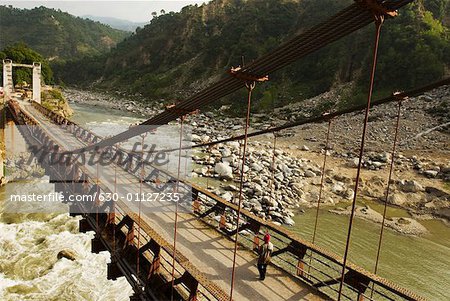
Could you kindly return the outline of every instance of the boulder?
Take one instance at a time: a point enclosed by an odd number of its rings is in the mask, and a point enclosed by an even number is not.
[[[57,259],[65,258],[71,260],[71,261],[75,261],[78,255],[74,252],[75,251],[65,249],[66,250],[61,250],[57,255]]]
[[[426,170],[422,173],[426,176],[430,178],[434,178],[438,175],[438,171],[434,170]]]
[[[224,189],[228,191],[238,191],[239,189],[239,188],[232,184],[230,184],[224,187]]]
[[[278,172],[280,173],[275,174],[275,179],[279,181],[280,182],[282,182],[284,180],[284,176],[282,172]]]
[[[193,134],[192,133],[191,138],[192,142],[198,143],[202,142],[201,137],[199,135]]]
[[[381,168],[384,164],[384,163],[376,161],[374,161],[372,162],[372,166],[374,166],[376,168]]]
[[[234,155],[229,155],[231,156],[224,156],[222,158],[222,162],[227,162],[231,165],[234,165],[234,163],[237,159],[238,158]],[[221,154],[223,155],[223,153]]]
[[[357,168],[359,163],[359,158],[354,158],[350,160],[349,160],[347,164],[347,166],[353,168]]]
[[[399,187],[401,191],[408,193],[414,193],[418,192],[423,191],[423,187],[417,182],[413,180],[409,181],[410,180],[404,180],[399,183]]]
[[[350,189],[348,189],[343,193],[343,197],[346,199],[351,200],[354,198],[354,190],[349,188]]]
[[[284,217],[283,218],[284,225],[285,224],[289,226],[291,226],[295,225],[295,224],[294,220],[290,217],[289,216],[286,216]]]
[[[397,206],[403,205],[406,201],[406,199],[399,194],[390,194],[388,198],[388,203],[395,205],[399,205]]]
[[[302,190],[303,186],[303,184],[298,182],[296,183],[292,183],[291,186],[292,190],[297,194],[301,196],[304,194],[304,191]]]
[[[304,174],[305,177],[314,177],[317,175],[312,171],[310,170],[306,170]]]
[[[202,135],[201,140],[202,143],[206,143],[210,141],[211,138],[207,135]]]
[[[227,148],[225,148],[221,150],[222,157],[230,157],[232,154],[232,152]]]
[[[267,206],[269,207],[273,207],[277,206],[277,204],[276,200],[271,197],[267,196],[263,196],[265,197],[262,197],[261,202],[262,204]]]
[[[263,189],[261,185],[255,183],[253,187],[252,186],[253,190],[253,193],[257,196],[262,196],[263,194]]]
[[[261,165],[260,165],[256,163],[252,163],[250,166],[250,168],[254,171],[258,172],[264,169],[263,168]]]
[[[338,182],[334,184],[331,189],[333,193],[340,195],[341,194],[346,190],[345,186],[342,182]]]
[[[272,216],[274,218],[279,218],[283,220],[284,218],[284,216],[279,212],[275,211],[271,211],[269,212],[270,216]]]
[[[229,164],[220,162],[215,164],[214,170],[219,176],[219,177],[224,179],[231,180],[233,179],[233,173],[232,169]]]
[[[263,209],[261,203],[256,199],[252,199],[248,201],[248,203],[252,209],[252,211],[257,212],[263,211]]]
[[[225,199],[225,200],[230,202],[233,198],[233,194],[232,193],[227,191],[228,192],[223,193],[221,196],[221,198]]]
[[[232,142],[227,142],[226,145],[234,150],[238,150],[240,146],[239,142],[235,141],[230,141]]]

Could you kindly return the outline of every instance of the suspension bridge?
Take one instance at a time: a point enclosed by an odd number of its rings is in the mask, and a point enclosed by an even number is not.
[[[415,293],[377,275],[377,268],[383,240],[384,220],[381,229],[375,268],[372,272],[364,269],[348,261],[359,179],[368,117],[372,106],[398,102],[397,127],[400,121],[400,108],[403,101],[427,91],[450,83],[448,79],[409,91],[396,93],[389,97],[372,102],[373,87],[381,29],[386,19],[396,16],[398,10],[412,0],[389,1],[359,0],[326,21],[295,37],[268,54],[250,64],[231,69],[225,78],[183,101],[167,106],[165,111],[135,127],[109,138],[101,137],[68,119],[45,108],[36,100],[30,103],[7,97],[8,117],[14,120],[32,150],[52,150],[42,156],[41,162],[56,190],[68,195],[93,195],[95,202],[89,205],[67,201],[72,215],[81,215],[80,232],[95,231],[95,236],[92,242],[92,252],[109,251],[112,260],[108,265],[108,278],[126,277],[135,292],[131,300],[388,300],[426,300]],[[247,138],[268,133],[274,133],[304,124],[324,122],[328,123],[328,135],[333,119],[345,114],[362,111],[365,117],[353,198],[345,251],[342,257],[315,244],[315,231],[312,239],[300,237],[288,229],[260,218],[242,208],[243,167],[246,162]],[[375,39],[367,104],[256,132],[248,133],[252,92],[259,82],[268,80],[270,74],[346,35],[370,24],[375,24]],[[180,160],[178,164],[178,173],[172,173],[147,161],[144,154],[123,148],[120,144],[134,137],[145,137],[146,133],[175,120],[182,128],[187,122],[186,116],[193,114],[223,97],[241,88],[248,89],[245,133],[231,138],[192,146],[196,148],[233,141],[242,141],[242,164],[237,202],[230,202],[180,176]],[[171,206],[172,210],[163,210],[168,206],[157,204],[134,204],[121,200],[114,202],[104,202],[98,197],[100,193],[115,194],[119,188],[122,194],[138,194],[171,190],[180,194],[180,200]],[[256,248],[266,232],[271,234],[274,247],[270,276],[263,282],[256,279]],[[98,165],[86,163],[82,154],[88,154],[99,162],[103,155],[112,161],[99,172]],[[395,132],[388,183],[393,171],[397,142],[397,130]],[[327,156],[325,152],[321,176],[321,193],[323,185]],[[167,151],[179,151],[183,150],[181,129],[179,147]],[[317,204],[316,227],[319,219],[320,195]],[[230,230],[225,225],[227,219],[233,222],[234,228]],[[382,218],[386,218],[386,207]],[[390,189],[388,185],[386,199]]]

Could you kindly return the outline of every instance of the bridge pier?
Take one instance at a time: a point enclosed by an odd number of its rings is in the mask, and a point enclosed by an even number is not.
[[[91,252],[97,254],[103,251],[107,251],[108,250],[101,240],[98,236],[98,234],[96,234],[94,238],[91,241]]]
[[[107,279],[110,280],[115,280],[120,277],[124,276],[117,262],[117,259],[114,258],[116,257],[112,255],[111,258],[111,263],[108,263],[107,266]]]
[[[13,91],[13,87],[12,70],[13,65],[12,60],[8,59],[4,59],[6,60],[3,60],[3,78],[4,96],[6,101],[9,97],[10,97]]]
[[[90,231],[94,231],[95,230],[91,225],[86,218],[84,218],[79,221],[79,230],[81,233],[85,233]]]

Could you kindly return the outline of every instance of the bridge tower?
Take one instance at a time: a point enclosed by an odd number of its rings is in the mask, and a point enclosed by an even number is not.
[[[32,68],[32,88],[33,92],[32,96],[32,100],[41,103],[41,62],[33,62],[33,65],[13,63],[10,59],[5,59],[7,60],[3,60],[3,83],[5,98],[6,100],[12,93],[14,88],[12,75],[13,71],[13,67],[19,67]]]
[[[13,65],[12,60],[8,59],[4,60],[3,61],[3,78],[4,96],[6,100],[12,93],[13,91],[13,86],[12,71]]]
[[[33,101],[35,101],[40,104],[41,102],[41,63],[35,62],[33,62],[33,66],[32,85],[32,97]]]

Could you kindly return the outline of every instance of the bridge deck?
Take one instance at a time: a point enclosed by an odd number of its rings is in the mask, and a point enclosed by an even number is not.
[[[204,273],[207,278],[227,292],[230,292],[230,285],[234,243],[189,213],[180,213],[178,219],[177,250],[189,259],[191,263]],[[238,252],[236,270],[235,287],[233,296],[235,300],[320,300],[324,298],[297,279],[278,268],[269,265],[267,277],[263,282],[258,279],[255,254],[249,251],[241,249]],[[85,146],[81,141],[59,126],[53,123],[29,104],[21,102],[20,106],[37,120],[40,124],[59,144],[67,149],[72,149]],[[146,213],[141,216],[149,225],[169,242],[173,244],[174,228],[174,212],[160,213]],[[102,185],[114,187],[114,173],[117,172],[117,178],[121,184],[127,183],[124,192],[139,192],[139,183],[136,178],[119,167],[115,168],[114,165],[102,167]],[[96,174],[95,167],[86,167],[91,176]],[[129,206],[124,203],[120,205]]]

